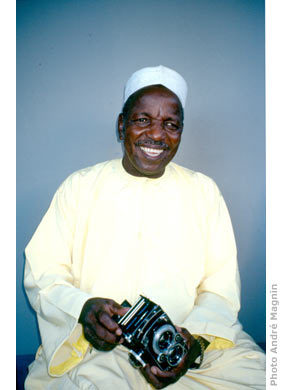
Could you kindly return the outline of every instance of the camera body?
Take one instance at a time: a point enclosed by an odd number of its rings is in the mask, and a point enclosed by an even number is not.
[[[138,300],[124,316],[115,318],[123,333],[124,340],[123,345],[129,349],[129,362],[136,368],[145,367],[147,363],[158,367],[164,371],[169,371],[174,367],[176,367],[188,352],[188,348],[184,339],[177,331],[167,314],[162,309],[162,308],[147,298],[142,296]],[[121,306],[130,306],[125,300]]]

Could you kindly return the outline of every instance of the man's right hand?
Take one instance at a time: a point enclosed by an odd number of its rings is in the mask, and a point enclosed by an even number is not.
[[[80,315],[79,322],[82,324],[85,338],[98,350],[103,351],[110,351],[118,344],[122,343],[123,339],[121,338],[122,332],[119,326],[112,318],[113,315],[123,316],[130,308],[124,308],[113,300],[101,298],[90,298],[84,305]]]

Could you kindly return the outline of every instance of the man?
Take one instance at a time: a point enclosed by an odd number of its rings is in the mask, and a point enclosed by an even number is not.
[[[237,318],[239,307],[240,285],[233,232],[225,203],[215,183],[206,176],[181,167],[171,162],[181,142],[187,86],[183,78],[173,70],[160,66],[140,70],[133,74],[126,85],[123,110],[118,119],[119,135],[124,144],[124,159],[105,162],[72,174],[58,189],[48,210],[26,250],[25,287],[31,303],[36,311],[42,340],[42,344],[32,365],[26,383],[26,389],[144,389],[169,387],[173,389],[264,389],[264,355],[249,336],[243,332]],[[127,360],[128,350],[124,347],[120,328],[112,317],[125,314],[127,310],[119,305],[125,298],[133,305],[141,294],[159,304],[172,320],[186,341],[189,352],[176,367],[167,372],[150,365],[136,371]],[[203,360],[197,369],[197,358]]]

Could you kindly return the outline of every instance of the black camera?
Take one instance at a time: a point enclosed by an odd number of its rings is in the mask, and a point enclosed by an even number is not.
[[[183,358],[189,352],[184,338],[177,331],[167,314],[162,309],[162,308],[147,298],[140,296],[139,300],[132,306],[132,308],[127,301],[122,302],[122,306],[131,307],[130,309],[123,317],[115,316],[114,318],[122,330],[124,339],[123,345],[129,349],[129,362],[136,368],[144,367],[148,362],[151,366],[155,365],[164,371],[168,371],[177,366]]]

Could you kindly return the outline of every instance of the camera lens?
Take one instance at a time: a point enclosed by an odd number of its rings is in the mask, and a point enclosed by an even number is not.
[[[180,345],[176,345],[169,350],[168,355],[168,361],[171,366],[175,366],[178,365],[183,356],[184,351],[182,346],[179,344]]]
[[[152,345],[154,351],[158,354],[167,350],[171,346],[174,341],[175,334],[176,332],[174,327],[170,324],[165,324],[160,327],[154,330]]]
[[[158,341],[158,346],[160,350],[164,350],[168,348],[172,342],[173,338],[173,336],[172,332],[168,331],[165,331],[160,337]]]

